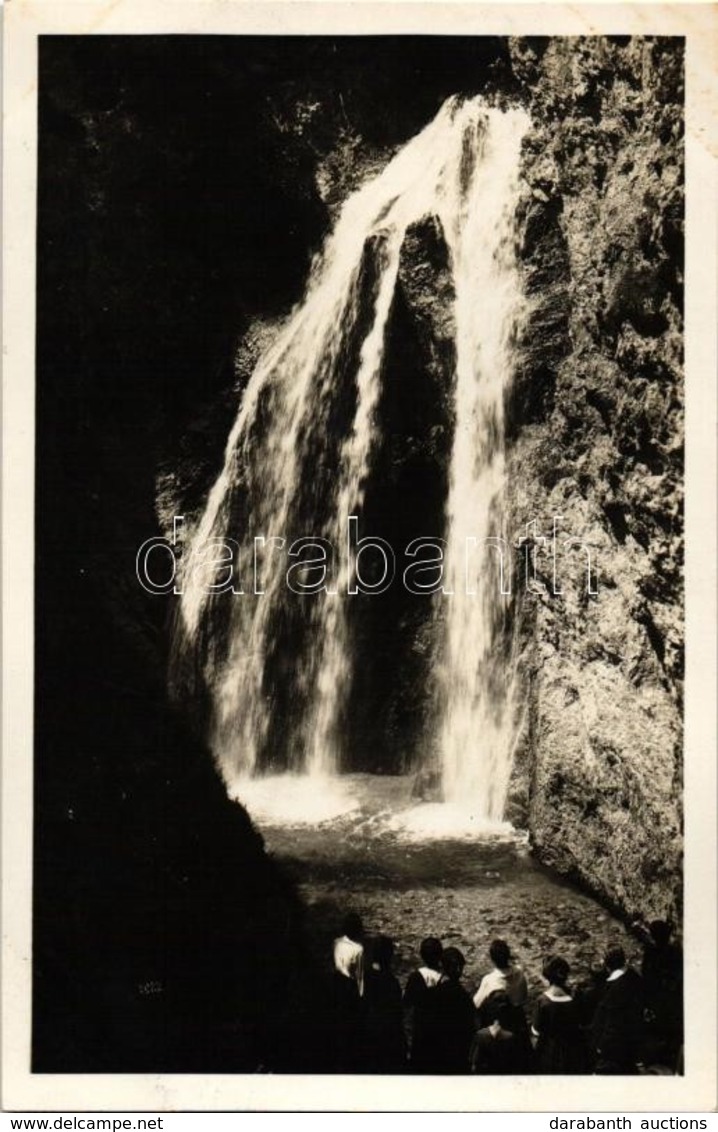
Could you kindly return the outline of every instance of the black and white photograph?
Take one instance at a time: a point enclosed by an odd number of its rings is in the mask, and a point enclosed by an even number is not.
[[[711,470],[711,447],[692,446],[685,405],[711,416],[716,372],[698,367],[693,402],[685,371],[692,340],[686,329],[687,71],[691,28],[625,31],[622,19],[564,34],[492,23],[387,31],[378,17],[353,34],[336,22],[281,20],[287,6],[270,5],[249,31],[197,26],[38,30],[36,108],[32,370],[21,377],[32,400],[31,481],[24,514],[31,529],[31,720],[11,731],[27,749],[29,922],[26,1073],[30,1076],[262,1077],[357,1078],[371,1092],[377,1079],[401,1078],[408,1107],[427,1077],[480,1111],[498,1087],[562,1091],[581,1078],[593,1097],[619,1087],[668,1100],[714,1053],[715,1035],[691,1010],[715,1007],[715,925],[687,927],[685,842],[698,840],[711,798],[693,810],[685,783],[714,782],[713,722],[694,722],[685,694],[707,638],[686,632],[691,577],[703,596],[716,568],[706,527],[704,570],[686,574],[687,520],[708,514],[690,493]],[[705,915],[716,918],[711,832],[705,844]]]

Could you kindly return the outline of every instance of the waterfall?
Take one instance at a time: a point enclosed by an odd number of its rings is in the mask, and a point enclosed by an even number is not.
[[[514,253],[520,143],[529,121],[522,110],[489,108],[482,100],[451,98],[430,123],[389,161],[384,170],[348,197],[323,248],[312,264],[305,296],[287,318],[248,380],[225,450],[224,465],[185,547],[176,650],[193,653],[212,696],[212,747],[227,780],[269,768],[278,714],[291,713],[284,765],[323,779],[341,769],[345,709],[354,667],[347,611],[350,556],[340,553],[326,591],[305,600],[289,592],[276,562],[296,535],[308,535],[345,548],[348,516],[360,513],[374,456],[384,441],[377,421],[386,341],[404,238],[410,224],[434,216],[442,227],[454,283],[456,340],[455,423],[446,514],[446,566],[444,612],[436,618],[436,711],[427,745],[438,753],[446,799],[473,798],[483,816],[500,816],[510,767],[510,674],[499,671],[491,651],[502,603],[489,568],[492,549],[484,540],[501,529],[503,487],[503,398],[511,376],[511,343],[524,309]],[[246,532],[258,539],[239,552],[261,562],[261,581],[234,593],[207,592],[213,549]],[[270,672],[282,649],[282,635],[304,643],[293,652],[290,699],[281,705]]]
[[[512,376],[513,345],[524,311],[515,256],[519,152],[525,121],[522,115],[493,113],[489,129],[480,130],[478,122],[465,136],[465,157],[473,166],[458,187],[452,212],[454,222],[450,240],[456,296],[456,428],[452,454],[447,517],[448,596],[446,607],[443,663],[439,667],[440,692],[439,751],[444,798],[457,803],[476,799],[481,817],[501,820],[511,767],[513,732],[513,669],[503,659],[498,630],[503,614],[501,567],[498,561],[502,524],[504,480],[504,397]]]

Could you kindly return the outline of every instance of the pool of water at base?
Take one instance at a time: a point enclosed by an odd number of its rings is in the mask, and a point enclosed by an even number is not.
[[[294,880],[306,909],[307,938],[317,963],[330,970],[333,939],[347,910],[359,912],[368,934],[387,934],[396,942],[395,971],[402,981],[419,962],[418,949],[422,939],[430,934],[465,953],[464,985],[472,992],[491,965],[487,950],[492,939],[505,938],[525,971],[533,994],[542,990],[541,970],[548,956],[561,954],[569,961],[574,982],[587,977],[609,945],[620,943],[635,961],[641,951],[622,923],[589,895],[539,865],[532,857],[526,833],[503,823],[482,823],[470,809],[412,798],[413,776],[346,775],[321,782],[301,777],[277,776],[237,784],[232,793],[245,805],[264,838],[267,850]]]

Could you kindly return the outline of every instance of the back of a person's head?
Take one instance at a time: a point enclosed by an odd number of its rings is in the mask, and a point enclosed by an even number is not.
[[[569,965],[565,959],[559,956],[553,956],[545,965],[543,971],[544,978],[552,985],[565,989],[570,971]]]
[[[666,921],[660,920],[655,920],[648,925],[651,936],[658,947],[665,947],[669,942],[671,935],[671,927]]]
[[[371,962],[384,971],[390,970],[391,965],[394,953],[394,944],[391,938],[385,935],[378,935],[372,942],[370,950],[371,958]]]
[[[510,965],[511,959],[511,953],[508,944],[503,939],[495,939],[490,946],[489,953],[492,961],[497,968],[501,970],[505,969]]]
[[[459,980],[465,967],[465,958],[462,952],[458,948],[452,947],[444,949],[442,957],[442,963],[445,974],[452,980]]]
[[[440,940],[434,937],[427,937],[422,942],[419,950],[421,958],[426,965],[433,969],[438,969],[442,961],[443,949]]]
[[[513,1012],[509,998],[504,993],[495,993],[488,998],[487,1003],[487,1014],[490,1024],[497,1023],[505,1030],[512,1031],[513,1025]]]
[[[356,942],[360,942],[363,935],[363,925],[360,916],[354,912],[350,912],[344,918],[342,928],[344,935]]]
[[[620,947],[612,947],[606,953],[604,963],[609,972],[620,970],[626,966],[626,958],[624,950]]]

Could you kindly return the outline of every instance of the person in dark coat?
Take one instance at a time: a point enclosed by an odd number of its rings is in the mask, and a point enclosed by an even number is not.
[[[485,1004],[484,1015],[490,1019],[487,1025],[480,1028],[475,1035],[470,1055],[470,1068],[473,1073],[487,1075],[516,1075],[526,1073],[529,1069],[526,1046],[524,1035],[515,1033],[516,1008],[511,1002],[507,995],[501,992],[494,992]]]
[[[511,1008],[510,1017],[504,1012],[510,1030],[515,1036],[523,1051],[523,1055],[527,1068],[531,1061],[532,1049],[528,1023],[525,1010],[528,997],[528,989],[526,977],[520,965],[515,962],[508,945],[503,939],[494,939],[488,951],[494,968],[482,978],[473,1000],[478,1016],[477,1024],[480,1029],[485,1029],[493,1024],[496,998],[500,1002],[505,998],[509,1001]]]
[[[580,1008],[568,989],[569,965],[563,957],[554,957],[547,962],[543,974],[549,988],[537,999],[534,1011],[532,1029],[536,1041],[534,1065],[536,1073],[575,1075],[588,1072],[588,1058],[581,1026]]]
[[[583,1044],[587,1059],[587,1072],[592,1072],[595,1060],[595,1053],[593,1049],[592,1028],[593,1020],[604,992],[606,984],[607,973],[602,960],[591,967],[589,975],[580,982],[575,990],[574,999],[578,1013]]]
[[[628,965],[623,948],[617,947],[608,951],[605,958],[607,974],[605,989],[597,1008],[590,1028],[592,1044],[595,1052],[595,1073],[605,1075],[637,1074],[637,1063],[642,1049],[644,996],[641,976]]]
[[[433,1069],[436,1038],[435,1004],[436,990],[442,977],[442,962],[443,950],[440,940],[428,936],[420,945],[421,966],[408,977],[403,999],[410,1069],[415,1073],[431,1073]]]
[[[395,1074],[403,1072],[406,1067],[406,1052],[403,1025],[402,996],[400,984],[391,971],[395,944],[388,936],[380,935],[370,943],[368,950],[368,962],[365,969],[363,1010],[364,1014],[363,1040],[364,1044],[363,1068],[368,1072],[382,1074]]]
[[[661,1065],[675,1069],[683,1042],[683,955],[681,947],[671,941],[672,928],[666,921],[654,920],[645,927],[634,923],[634,929],[643,943],[643,954],[641,970],[644,986],[645,1010],[645,1041],[642,1060],[648,1065]]]
[[[465,964],[465,958],[459,949],[451,947],[444,949],[442,960],[444,974],[435,991],[435,1027],[434,1072],[440,1074],[465,1074],[469,1072],[469,1055],[475,1031],[475,1012],[471,997],[461,984],[461,978]]]

